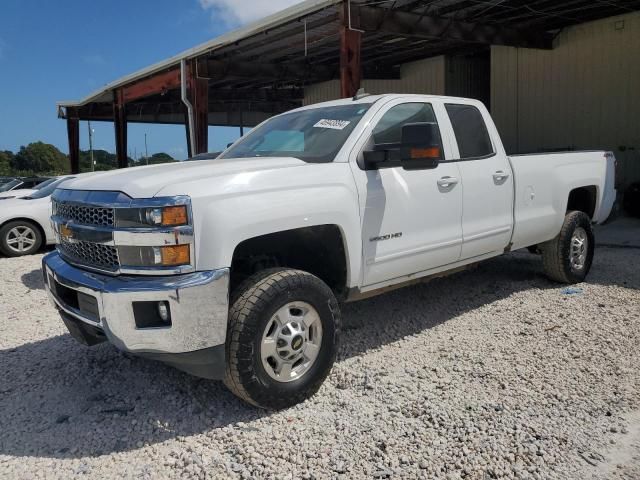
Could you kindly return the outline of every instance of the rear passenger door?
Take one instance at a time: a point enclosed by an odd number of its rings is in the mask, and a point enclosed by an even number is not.
[[[491,253],[502,252],[510,242],[513,224],[513,178],[509,160],[501,144],[492,141],[492,136],[497,139],[497,132],[488,112],[471,103],[446,103],[445,108],[454,133],[459,168],[462,176],[463,211],[462,222],[463,241],[461,259],[468,259]]]

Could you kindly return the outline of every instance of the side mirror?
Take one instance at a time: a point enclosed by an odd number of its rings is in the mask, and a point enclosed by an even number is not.
[[[418,169],[435,169],[443,158],[442,143],[438,126],[436,123],[426,122],[418,123],[406,124],[402,129],[402,139],[400,153],[402,167],[407,170]]]
[[[363,170],[376,170],[387,168],[401,167],[406,170],[435,169],[443,158],[442,143],[437,123],[424,122],[403,125],[401,134],[402,142],[396,143],[375,144],[372,149],[363,152]]]

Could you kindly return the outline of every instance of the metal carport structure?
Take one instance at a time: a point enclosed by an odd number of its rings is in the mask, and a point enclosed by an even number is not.
[[[224,35],[156,64],[115,81],[79,101],[59,102],[58,116],[67,120],[71,171],[79,172],[79,120],[114,121],[118,167],[127,167],[127,124],[133,122],[146,123],[185,124],[189,155],[207,152],[209,126],[253,126],[271,116],[302,105],[305,86],[333,79],[340,79],[340,94],[344,97],[354,96],[362,79],[399,79],[401,64],[438,55],[479,51],[493,45],[499,45],[552,50],[555,37],[564,27],[640,9],[640,0],[569,0],[560,2],[551,0],[308,0],[256,23]]]

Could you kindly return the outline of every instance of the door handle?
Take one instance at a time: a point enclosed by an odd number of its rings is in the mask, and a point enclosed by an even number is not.
[[[493,175],[494,180],[498,182],[500,182],[509,178],[509,174],[504,172],[505,171],[496,171]]]
[[[447,176],[440,178],[437,182],[438,186],[442,188],[448,188],[457,184],[459,181],[456,177]]]

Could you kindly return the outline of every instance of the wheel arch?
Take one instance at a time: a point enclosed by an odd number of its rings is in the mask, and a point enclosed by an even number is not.
[[[236,245],[233,252],[231,264],[231,289],[235,288],[247,277],[262,269],[274,267],[287,267],[306,271],[320,278],[330,287],[339,298],[346,294],[350,280],[349,255],[345,232],[337,224],[325,224],[321,225],[308,226],[267,233],[245,239]]]
[[[598,199],[598,187],[595,185],[589,185],[573,188],[569,193],[567,203],[566,212],[573,211],[581,211],[587,214],[592,221],[596,212],[596,208]]]

